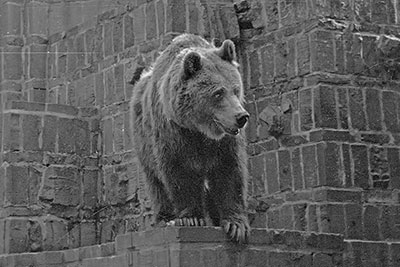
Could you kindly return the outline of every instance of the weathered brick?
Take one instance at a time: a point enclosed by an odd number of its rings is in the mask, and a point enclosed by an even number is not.
[[[46,35],[49,23],[48,22],[48,11],[49,5],[46,3],[39,2],[35,1],[28,3],[26,9],[27,7],[28,13],[27,11],[29,32],[31,34],[37,34]]]
[[[345,213],[345,218],[346,228],[345,237],[349,239],[362,239],[362,206],[359,204],[346,204],[344,205]]]
[[[304,188],[303,173],[303,171],[301,161],[301,154],[300,148],[295,148],[292,152],[291,156],[292,162],[291,160],[292,165],[293,177],[293,181],[294,189],[296,190],[300,190]]]
[[[110,119],[108,119],[103,121],[103,134],[104,142],[103,140],[104,146],[104,150],[105,154],[109,154],[109,153],[113,152],[113,137],[112,120]]]
[[[279,228],[288,229],[293,229],[294,222],[293,218],[293,206],[291,205],[284,205],[280,208],[279,217]]]
[[[364,130],[366,130],[366,120],[364,110],[365,105],[364,103],[363,90],[356,88],[351,88],[349,89],[350,117],[351,125],[353,129]]]
[[[388,131],[395,132],[399,132],[400,130],[399,120],[398,115],[398,108],[399,108],[397,103],[400,101],[399,98],[400,98],[398,94],[394,92],[390,91],[384,91],[382,92],[383,112],[384,118],[384,122]]]
[[[115,102],[116,94],[115,81],[114,68],[109,68],[111,69],[106,70],[104,74],[105,78],[105,103],[107,104],[111,104]]]
[[[29,191],[29,182],[28,167],[24,166],[16,166],[12,165],[7,168],[6,173],[6,187],[5,198],[7,203],[14,205],[26,205],[30,203],[28,203]]]
[[[135,43],[135,37],[133,27],[133,18],[129,15],[128,14],[124,16],[124,49],[126,49],[134,45]]]
[[[95,75],[95,85],[96,105],[98,105],[102,106],[104,102],[104,76],[103,72],[101,72]]]
[[[320,86],[314,89],[314,111],[315,125],[316,127],[337,128],[336,107],[335,92],[333,88],[325,86]]]
[[[134,20],[133,23],[133,30],[135,38],[135,43],[137,44],[143,42],[145,39],[145,11],[144,6],[141,6],[133,10],[132,16]]]
[[[39,150],[39,138],[41,131],[41,117],[34,115],[22,115],[22,120],[23,142],[23,146],[24,150]]]
[[[0,35],[20,35],[21,33],[21,6],[10,2],[8,3],[2,3],[2,6],[0,12],[0,24],[2,25],[2,29],[0,29]]]
[[[380,240],[379,221],[380,213],[378,207],[371,205],[367,205],[364,207],[363,216],[363,235],[365,239],[372,240]]]
[[[278,77],[282,78],[287,76],[288,58],[288,45],[286,41],[280,40],[275,42],[275,48],[274,52],[275,58],[275,76]]]
[[[387,24],[388,22],[387,6],[386,5],[388,1],[372,1],[371,4],[371,22],[376,23],[383,24]]]
[[[104,24],[104,53],[105,57],[107,57],[113,54],[113,24],[112,22],[108,22]],[[119,41],[121,41],[120,39]]]
[[[114,69],[115,81],[116,99],[117,101],[121,101],[125,100],[125,86],[126,82],[124,78],[124,64],[119,64],[121,65],[117,65]]]
[[[124,46],[123,41],[123,22],[122,18],[117,18],[119,19],[114,20],[113,25],[112,35],[113,45],[113,51],[114,53],[118,53],[122,51]]]
[[[315,31],[311,36],[311,62],[313,71],[327,71],[329,72],[334,71],[335,67],[334,64],[334,60],[333,37],[332,33],[327,31]]]
[[[76,41],[75,47],[76,45],[76,54],[77,66],[78,68],[82,68],[85,64],[86,60],[86,55],[84,39],[84,34],[79,34],[76,38],[75,43]]]
[[[321,226],[321,230],[322,232],[333,233],[339,233],[341,234],[345,232],[345,227],[344,206],[341,204],[325,204],[320,206]]]
[[[390,184],[391,188],[395,189],[399,189],[400,187],[400,164],[399,166],[400,160],[399,152],[400,150],[397,148],[388,148],[387,153],[388,160],[390,172]]]
[[[254,50],[256,51],[252,51],[249,55],[250,67],[250,85],[251,87],[255,87],[259,86],[260,82],[260,75],[261,77],[260,70],[260,64],[259,55],[257,50]]]
[[[262,70],[262,81],[264,85],[268,84],[272,82],[274,77],[274,53],[272,44],[267,46],[261,49]]]
[[[265,187],[266,177],[265,179],[266,174],[265,169],[265,164],[264,162],[265,158],[263,155],[259,155],[250,159],[250,173],[252,177],[252,181],[253,187],[252,194],[255,195],[262,195],[266,193]]]
[[[308,74],[310,71],[311,65],[310,44],[310,43],[308,35],[302,35],[297,41],[297,54],[298,74],[301,75]]]
[[[342,186],[342,180],[340,176],[340,161],[339,146],[335,143],[326,142],[328,143],[319,143],[317,146],[318,171],[319,179],[318,185],[338,186]]]
[[[278,168],[277,153],[275,152],[269,152],[265,154],[265,160],[266,168],[265,166],[266,172],[266,177],[268,193],[272,194],[279,191],[278,172]]]
[[[279,169],[279,185],[280,191],[284,191],[293,189],[292,182],[291,167],[290,163],[291,161],[290,154],[288,150],[280,150],[278,151]]]
[[[381,113],[382,115],[381,106],[380,95],[379,91],[371,88],[366,90],[366,103],[367,103],[366,107],[368,123],[369,129],[378,131],[382,130],[382,120]]]
[[[300,122],[301,130],[305,131],[309,130],[313,128],[313,121],[312,100],[312,93],[311,89],[306,89],[299,92],[299,102],[300,118]]]
[[[5,253],[20,253],[25,252],[29,250],[29,245],[28,226],[29,224],[27,219],[21,219],[14,218],[12,219],[6,219],[4,227],[5,231]]]
[[[365,189],[369,188],[369,182],[368,161],[368,152],[366,146],[360,145],[351,145],[351,149],[354,167],[353,177],[354,185],[362,188]]]
[[[67,227],[62,221],[52,220],[51,219],[45,221],[44,230],[46,233],[46,237],[44,240],[43,249],[46,251],[53,250],[51,251],[57,250],[64,249],[68,248],[67,239],[68,241],[68,236]]]
[[[145,13],[146,11],[146,40],[150,40],[155,38],[158,36],[157,29],[156,10],[154,1],[147,3]]]
[[[337,92],[338,100],[337,104],[339,115],[338,113],[339,119],[339,124],[340,128],[344,129],[348,129],[349,119],[349,113],[348,94],[348,90],[345,88],[337,88]]]
[[[5,46],[3,52],[4,62],[4,66],[8,66],[3,69],[4,74],[4,79],[17,80],[21,79],[23,67],[22,62],[22,51],[21,47],[17,46]]]
[[[316,148],[315,144],[310,146],[306,146],[302,147],[302,152],[303,168],[304,174],[305,188],[311,188],[317,185],[318,183],[318,166],[316,156]]]
[[[279,26],[279,6],[278,8],[279,3],[278,0],[271,0],[273,1],[269,1],[265,2],[265,8],[267,20],[266,22],[267,28],[266,26],[267,31],[271,31],[276,30]]]
[[[295,204],[297,205],[293,205],[294,217],[294,230],[305,231],[306,231],[307,225],[306,214],[307,208],[307,204]]]

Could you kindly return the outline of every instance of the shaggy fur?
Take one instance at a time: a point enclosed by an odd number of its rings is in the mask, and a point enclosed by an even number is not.
[[[244,134],[240,129],[247,122],[248,114],[243,107],[243,92],[242,83],[237,64],[234,44],[229,40],[224,41],[219,49],[199,36],[185,34],[175,38],[155,62],[151,70],[142,74],[135,85],[131,103],[133,125],[134,141],[139,158],[147,179],[154,203],[158,221],[174,221],[175,225],[188,226],[205,225],[207,215],[214,225],[223,227],[232,239],[243,242],[248,236],[250,229],[245,211],[246,183],[247,185],[246,146]]]

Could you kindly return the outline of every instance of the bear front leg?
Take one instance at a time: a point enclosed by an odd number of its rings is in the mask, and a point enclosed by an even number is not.
[[[217,226],[222,226],[224,230],[232,240],[243,243],[247,241],[250,233],[250,227],[245,210],[244,193],[244,183],[243,174],[236,167],[236,169],[232,166],[231,172],[226,168],[215,171],[210,177],[210,189],[208,196],[210,199],[207,201],[209,214],[213,222]]]
[[[204,191],[202,179],[189,170],[185,170],[184,168],[171,168],[166,174],[166,186],[173,204],[175,216],[172,223],[176,226],[205,226],[204,211],[203,205],[205,192]]]

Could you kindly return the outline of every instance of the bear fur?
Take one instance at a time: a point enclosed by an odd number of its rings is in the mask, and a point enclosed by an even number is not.
[[[246,145],[243,128],[249,116],[243,107],[244,98],[241,78],[236,61],[235,47],[232,41],[226,39],[219,48],[197,35],[184,34],[175,38],[172,42],[158,58],[151,69],[141,74],[136,73],[133,80],[134,90],[131,103],[133,134],[135,148],[146,176],[154,205],[157,222],[165,221],[180,226],[203,226],[210,220],[214,226],[222,226],[230,237],[237,241],[245,241],[248,236],[250,229],[245,211],[246,207],[247,164]]]

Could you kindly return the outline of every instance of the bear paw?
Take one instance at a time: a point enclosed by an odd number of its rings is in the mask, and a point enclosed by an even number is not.
[[[222,222],[222,226],[227,235],[229,236],[231,240],[241,243],[247,242],[250,234],[250,227],[248,223],[247,219],[237,218],[233,218],[235,219],[223,220]]]
[[[169,222],[168,225],[179,226],[206,226],[206,223],[204,218],[190,217],[184,217],[182,218],[177,218]]]

